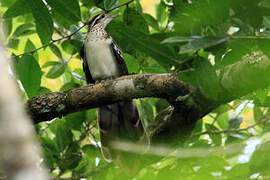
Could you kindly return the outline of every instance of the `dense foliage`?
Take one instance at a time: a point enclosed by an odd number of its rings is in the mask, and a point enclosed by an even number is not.
[[[172,73],[180,79],[199,88],[206,97],[226,103],[197,122],[192,135],[180,149],[156,145],[154,153],[160,157],[159,161],[147,165],[136,175],[136,179],[252,179],[269,178],[270,170],[268,165],[268,124],[270,101],[268,84],[261,79],[261,75],[270,75],[269,71],[262,73],[252,67],[270,56],[270,0],[162,0],[156,6],[155,16],[144,13],[139,0],[135,0],[127,5],[119,7],[126,0],[0,0],[1,5],[0,10],[3,20],[5,39],[10,55],[14,62],[14,72],[16,72],[22,96],[27,99],[57,90],[65,90],[80,86],[85,84],[84,76],[79,59],[79,53],[87,28],[83,27],[94,15],[108,11],[112,14],[120,14],[121,18],[113,20],[106,29],[113,37],[121,48],[130,73]],[[128,179],[124,169],[104,160],[99,148],[99,138],[96,117],[96,110],[92,109],[87,111],[74,113],[50,122],[42,122],[35,126],[42,148],[44,159],[41,163],[45,163],[49,170],[51,177],[59,178],[116,179]],[[141,117],[146,127],[151,123],[159,112],[168,106],[167,101],[157,98],[136,99]],[[242,63],[248,61],[244,71],[239,71]],[[245,88],[237,85],[245,83]]]

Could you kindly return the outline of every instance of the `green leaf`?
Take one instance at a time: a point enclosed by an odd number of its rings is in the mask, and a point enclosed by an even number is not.
[[[201,31],[203,27],[210,26],[219,26],[219,25],[224,23],[224,22],[230,15],[230,9],[237,7],[242,5],[242,0],[227,0],[225,4],[223,1],[207,0],[201,0],[199,1],[195,1],[190,4],[188,3],[183,3],[175,10],[175,14],[172,16],[171,20],[174,21],[174,28],[177,33],[184,35],[190,35],[199,34]]]
[[[57,124],[56,133],[56,142],[57,148],[59,152],[64,152],[62,151],[67,150],[68,146],[72,143],[73,139],[73,135],[72,133],[65,124],[65,121],[61,120],[58,120]]]
[[[88,8],[90,8],[95,5],[93,0],[81,0],[82,4]]]
[[[12,36],[17,37],[25,35],[27,35],[35,33],[35,31],[33,29],[34,25],[33,27],[33,24],[29,23],[25,24],[23,24],[17,27]]]
[[[264,16],[263,19],[263,24],[266,28],[270,29],[270,16]]]
[[[57,61],[47,61],[47,62],[43,64],[42,68],[46,68],[50,66],[53,66],[59,64],[59,62]]]
[[[257,97],[261,105],[262,104],[263,104],[265,100],[267,97],[269,90],[270,89],[260,89],[256,91],[256,99]]]
[[[134,57],[126,53],[124,53],[123,56],[126,64],[128,68],[129,73],[138,73],[139,71],[140,66],[137,61]]]
[[[235,179],[249,179],[250,177],[250,164],[248,163],[244,163],[246,164],[238,164],[234,166],[233,167],[231,170],[227,171],[225,176],[234,178]]]
[[[253,111],[253,115],[255,122],[257,122],[261,120],[262,120],[263,114],[263,113],[260,107],[256,106],[254,106]]]
[[[143,13],[143,9],[141,5],[140,0],[135,0],[135,2],[137,3],[131,4],[135,6],[137,11],[142,14]],[[121,1],[121,3],[122,3],[122,2]]]
[[[138,108],[140,117],[144,123],[145,124],[153,120],[154,119],[153,104],[152,105],[148,99],[143,99],[143,101],[142,99],[138,105]]]
[[[229,127],[229,116],[228,112],[224,112],[226,113],[223,113],[219,115],[218,114],[217,120],[217,124],[218,124],[220,128],[224,129],[228,129]]]
[[[82,149],[83,151],[87,156],[87,157],[91,158],[91,159],[96,157],[100,154],[97,148],[96,146],[95,148],[95,146],[91,144],[86,144],[88,145],[84,145]]]
[[[221,62],[221,63],[223,66],[235,63],[236,62],[242,60],[242,57],[245,55],[249,54],[253,51],[257,49],[257,42],[256,40],[242,39],[238,39],[236,40],[232,40],[227,43],[228,49],[230,49],[230,51],[226,53]]]
[[[157,20],[152,16],[150,14],[144,13],[143,16],[149,26],[150,26],[157,31],[161,31],[160,30]]]
[[[27,52],[29,52],[37,48],[35,46],[33,43],[29,38],[26,43],[24,51]],[[39,58],[38,59],[38,54],[36,51],[33,55],[37,61]]]
[[[26,14],[31,12],[29,6],[22,0],[17,0],[16,2],[9,7],[7,11],[3,14],[3,18],[12,18]]]
[[[26,51],[31,51],[35,49],[35,45],[33,43],[30,39],[28,39],[25,46],[25,51],[28,52]]]
[[[195,126],[192,132],[193,134],[200,133],[201,132],[203,127],[203,123],[202,119],[201,119],[197,121]]]
[[[149,33],[148,26],[145,20],[142,15],[138,12],[137,12],[135,8],[133,8],[127,7],[125,10],[123,15],[124,23],[131,28],[133,28],[144,33]]]
[[[184,45],[180,48],[180,52],[178,53],[182,54],[190,52],[193,52],[198,50],[201,49],[209,48],[209,47],[217,45],[225,42],[229,40],[230,38],[226,36],[227,37],[206,37],[204,38],[191,41],[185,45]]]
[[[267,56],[268,56],[269,59],[270,57],[270,44],[269,46],[270,40],[268,39],[259,39],[261,40],[257,40],[257,43],[261,51]]]
[[[161,43],[174,43],[189,42],[197,39],[201,39],[201,38],[200,36],[173,36],[175,37],[170,37],[163,40]]]
[[[75,83],[72,81],[70,82],[69,82],[63,85],[60,89],[60,91],[64,91],[69,90],[73,88],[79,87],[80,85]]]
[[[77,0],[46,0],[46,1],[50,6],[52,8],[53,14],[55,13],[60,16],[59,18],[65,19],[65,22],[67,22],[69,26],[73,24],[76,24],[81,18],[80,13],[81,15],[79,4]],[[61,24],[64,26],[67,24]]]
[[[40,87],[42,72],[40,67],[36,60],[32,57],[34,56],[27,55],[23,55],[21,59],[19,59],[17,65],[15,66],[19,78],[29,98],[30,98],[34,97],[37,93]]]
[[[15,0],[11,0],[7,1],[1,1],[1,6],[4,7],[9,7],[15,3],[17,1]]]
[[[80,162],[82,158],[80,154],[78,152],[76,155],[75,151],[72,155],[71,153],[66,156],[68,157],[65,157],[65,159],[62,163],[61,160],[59,166],[62,171],[64,171],[68,169],[72,169],[76,168],[79,163]]]
[[[223,104],[225,105],[221,105],[212,111],[212,113],[216,113],[220,115],[221,114],[226,112],[230,110],[232,110],[232,106],[228,104]]]
[[[73,40],[75,39],[71,40],[68,40],[64,41],[61,45],[64,51],[67,52],[67,53],[72,55],[77,53],[80,52],[82,46],[82,42],[77,40]]]
[[[205,59],[200,57],[199,57],[197,58],[196,59],[196,64],[197,62],[200,66],[199,68],[196,76],[197,80],[197,84],[198,84],[201,91],[204,95],[211,99],[219,99],[221,102],[222,100],[219,94],[223,92],[223,88],[221,86],[219,81],[219,77],[218,77],[214,67]],[[224,98],[226,97],[221,97]]]
[[[46,164],[47,167],[48,165],[48,168],[52,168],[53,169],[55,165],[58,160],[56,157],[57,155],[57,151],[55,141],[51,140],[49,137],[45,136],[41,136],[40,138],[40,142],[41,142],[43,149],[42,147],[43,153],[42,151],[44,158],[44,160]]]
[[[94,2],[95,6],[104,8],[104,5],[103,0],[94,0]]]
[[[53,32],[53,22],[51,18],[48,10],[46,6],[43,2],[42,0],[22,0],[26,3],[27,3],[31,10],[34,18],[35,19],[36,29],[37,32],[43,44],[44,44],[48,43],[51,39]]]
[[[222,139],[221,134],[209,134],[209,135],[212,140],[214,144],[218,146],[221,145],[222,141]],[[210,124],[207,124],[206,122],[205,126],[207,130],[215,131],[219,131],[217,130],[219,129],[214,126]]]
[[[16,38],[9,38],[8,40],[7,47],[15,49],[17,49],[19,44],[19,40]]]
[[[49,47],[52,52],[60,59],[63,59],[62,54],[60,50],[55,44],[51,44]]]
[[[69,114],[66,116],[65,117],[68,128],[69,126],[72,129],[80,131],[82,126],[82,124],[86,119],[86,115],[85,111],[81,111],[83,112],[78,112],[70,114]]]
[[[40,87],[37,93],[37,96],[39,96],[50,93],[51,91],[51,90],[45,87]]]
[[[62,63],[58,62],[57,64],[53,65],[53,68],[52,66],[46,75],[47,78],[54,79],[62,75],[65,71],[65,65]]]
[[[108,10],[114,7],[118,4],[118,1],[116,0],[105,0],[103,1],[104,3],[104,7],[107,11]]]
[[[124,47],[128,45],[129,42],[133,49],[135,49],[144,53],[155,59],[155,60],[163,66],[167,68],[171,65],[176,64],[179,57],[174,51],[167,46],[159,43],[161,42],[152,37],[127,26],[124,24],[118,21],[113,21],[108,25],[107,29],[111,34],[117,42],[120,42],[119,45]],[[118,30],[121,29],[121,31]]]
[[[168,8],[164,2],[162,0],[159,5],[156,7],[156,11],[157,19],[164,27],[167,25],[169,15],[168,17]]]

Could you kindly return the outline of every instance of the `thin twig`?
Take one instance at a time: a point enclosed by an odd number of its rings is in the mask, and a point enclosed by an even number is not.
[[[98,142],[95,136],[92,132],[92,130],[95,126],[95,125],[90,127],[90,123],[85,123],[86,133],[87,131],[88,135],[90,134],[91,135],[93,139],[101,154],[102,154],[102,151],[99,145],[98,146]]]
[[[25,52],[17,55],[13,55],[10,57],[17,57],[27,54],[32,54],[37,51],[50,45],[58,41],[61,41],[65,39],[68,39],[79,31],[88,24],[86,23],[85,22],[82,26],[72,33],[70,35],[64,36],[60,38],[53,40],[52,40],[48,43],[45,44],[40,47],[37,48],[30,51]],[[135,0],[131,0],[129,1],[112,8],[108,10],[101,8],[107,13],[108,13],[123,6],[125,6],[133,2]]]
[[[251,125],[244,128],[238,129],[228,129],[217,131],[209,130],[194,134],[191,136],[198,136],[206,134],[220,134],[225,133],[238,132],[245,131],[256,126],[260,124],[262,124],[270,120],[269,118],[264,118],[266,119],[263,119]]]
[[[72,36],[82,29],[82,28],[86,26],[87,25],[86,23],[84,24],[75,31],[72,33],[66,36],[64,36],[60,38],[53,40],[52,40],[48,43],[45,44],[40,47],[37,48],[30,51],[25,52],[21,54],[16,55],[12,55],[12,57],[17,57],[27,54],[32,54],[37,51],[50,45],[58,41],[62,41],[62,40],[71,38],[71,36]]]
[[[108,13],[123,6],[129,5],[129,4],[133,2],[135,0],[132,0],[128,1],[124,3],[114,7],[108,10],[104,9],[103,10],[107,13]]]

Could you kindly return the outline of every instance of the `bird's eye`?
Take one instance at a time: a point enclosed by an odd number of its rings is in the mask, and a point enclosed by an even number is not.
[[[105,16],[105,14],[102,14],[101,18],[104,18]]]

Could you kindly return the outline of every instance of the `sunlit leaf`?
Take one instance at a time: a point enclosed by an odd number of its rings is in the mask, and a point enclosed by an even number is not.
[[[60,50],[55,44],[52,44],[49,46],[51,50],[59,59],[63,59],[62,54]]]
[[[48,61],[42,65],[42,68],[46,68],[50,66],[53,66],[59,64],[59,62],[57,61]]]
[[[58,63],[52,66],[46,75],[47,78],[54,79],[60,76],[64,73],[65,69],[65,65],[62,63],[58,62]]]
[[[223,113],[219,115],[218,114],[217,120],[216,120],[218,125],[219,125],[220,128],[224,129],[228,129],[229,127],[229,116],[228,112],[224,112],[226,113]]]
[[[16,37],[21,36],[27,35],[35,33],[35,31],[31,28],[33,28],[33,24],[27,23],[28,24],[23,24],[17,27],[12,36]]]
[[[164,2],[162,0],[159,4],[159,5],[156,6],[156,13],[157,19],[161,24],[161,25],[165,27],[167,24],[169,16],[168,15],[168,8]]]

